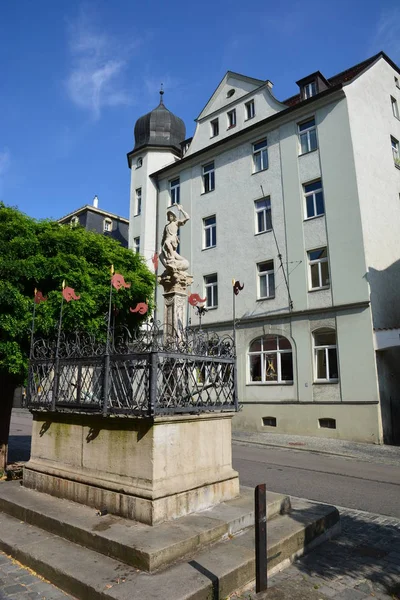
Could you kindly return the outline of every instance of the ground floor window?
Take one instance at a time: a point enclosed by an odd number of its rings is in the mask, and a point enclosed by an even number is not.
[[[326,329],[317,331],[313,333],[314,341],[314,356],[315,382],[337,382],[339,378],[338,367],[337,353],[336,332],[333,330]]]
[[[277,335],[267,335],[256,339],[251,342],[248,353],[249,361],[250,383],[260,382],[265,384],[280,383],[286,384],[293,383],[293,368],[292,349],[290,341],[285,337]]]

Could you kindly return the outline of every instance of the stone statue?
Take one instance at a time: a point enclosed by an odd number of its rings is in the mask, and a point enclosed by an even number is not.
[[[189,261],[178,254],[177,250],[179,242],[178,233],[178,229],[186,223],[189,219],[189,215],[185,212],[180,204],[174,204],[167,212],[167,223],[164,228],[161,244],[161,250],[159,258],[165,269],[158,280],[164,290],[164,336],[168,339],[171,335],[175,338],[181,335],[186,323],[186,314],[188,301],[187,288],[193,283],[193,277],[188,273]]]
[[[185,212],[180,204],[176,204],[178,211],[182,213],[183,218],[179,219],[172,207],[167,212],[167,217],[168,221],[164,228],[161,244],[161,252],[159,257],[161,262],[165,268],[167,273],[171,275],[177,272],[187,271],[189,267],[189,262],[183,257],[178,254],[177,250],[179,242],[178,233],[178,229],[186,223],[190,219],[189,215]]]

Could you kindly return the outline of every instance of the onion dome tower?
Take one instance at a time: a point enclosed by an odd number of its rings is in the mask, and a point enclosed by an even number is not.
[[[162,147],[172,148],[180,153],[181,149],[180,143],[185,140],[186,130],[184,122],[165,107],[163,100],[163,89],[160,92],[160,103],[156,108],[138,119],[135,125],[134,131],[135,141],[134,152],[147,146]]]
[[[186,131],[184,122],[165,107],[163,100],[164,92],[161,88],[159,105],[150,112],[138,118],[134,128],[135,145],[132,151],[127,154],[129,168],[131,172],[130,215],[129,236],[129,247],[133,250],[141,253],[149,262],[156,250],[157,240],[156,230],[157,196],[157,182],[154,173],[165,166],[180,159],[182,155],[181,144],[185,139]]]

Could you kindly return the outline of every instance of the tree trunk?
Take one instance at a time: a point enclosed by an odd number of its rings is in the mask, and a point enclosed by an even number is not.
[[[8,445],[10,425],[11,415],[13,403],[13,399],[16,386],[15,380],[11,377],[2,374],[0,377],[0,473],[6,469],[7,463]]]

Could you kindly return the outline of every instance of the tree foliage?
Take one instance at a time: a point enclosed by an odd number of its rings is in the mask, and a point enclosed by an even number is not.
[[[45,220],[39,221],[25,215],[16,209],[0,203],[0,375],[13,377],[18,385],[25,380],[31,332],[34,289],[39,289],[48,300],[36,306],[35,332],[45,335],[54,335],[57,328],[60,312],[62,282],[73,288],[81,299],[64,304],[63,317],[63,331],[85,331],[104,338],[106,331],[106,315],[108,311],[110,284],[110,265],[114,265],[115,271],[122,274],[127,282],[131,283],[130,289],[114,290],[113,297],[114,315],[117,322],[123,322],[130,326],[136,327],[144,317],[129,312],[129,308],[147,299],[151,308],[155,279],[142,258],[110,238],[86,230],[79,226],[60,225],[56,222]]]

